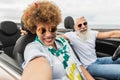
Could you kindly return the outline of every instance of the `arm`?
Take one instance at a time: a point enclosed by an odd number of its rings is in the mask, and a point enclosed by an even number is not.
[[[104,32],[99,32],[97,36],[98,39],[111,38],[120,38],[120,30],[116,30],[112,31]]]
[[[50,65],[48,61],[45,57],[38,57],[34,59],[29,62],[25,68],[23,72],[21,80],[52,80],[52,70]]]
[[[89,73],[83,66],[80,66],[83,73],[86,79],[87,80],[95,80]]]
[[[65,39],[69,42],[71,41],[64,35],[59,35]]]
[[[27,33],[28,32],[22,29],[20,29],[21,35],[26,35]]]

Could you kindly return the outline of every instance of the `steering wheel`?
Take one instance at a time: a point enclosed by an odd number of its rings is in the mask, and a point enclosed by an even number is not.
[[[117,60],[120,56],[120,44],[117,49],[115,51],[112,57],[113,62],[114,61]]]

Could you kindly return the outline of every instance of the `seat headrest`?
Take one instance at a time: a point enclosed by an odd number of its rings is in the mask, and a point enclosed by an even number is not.
[[[11,35],[17,32],[17,24],[11,21],[5,21],[1,22],[0,26],[0,30],[4,33],[8,35]]]
[[[64,25],[66,29],[73,29],[74,27],[74,21],[72,17],[71,16],[67,16],[64,20]]]

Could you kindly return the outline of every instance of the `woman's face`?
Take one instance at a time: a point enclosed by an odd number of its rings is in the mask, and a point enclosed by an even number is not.
[[[54,44],[56,36],[57,26],[51,25],[42,24],[38,24],[37,27],[36,33],[39,38],[44,44],[44,45],[49,46],[54,46]]]

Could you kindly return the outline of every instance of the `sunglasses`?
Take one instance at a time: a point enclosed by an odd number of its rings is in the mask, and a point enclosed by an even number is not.
[[[47,30],[44,28],[39,28],[38,31],[41,35],[42,34],[46,33]],[[55,27],[53,27],[49,29],[49,32],[53,33],[57,31],[57,28]]]
[[[82,25],[86,26],[87,24],[87,22],[83,22],[85,23],[79,24],[78,25],[79,28],[83,26]]]

